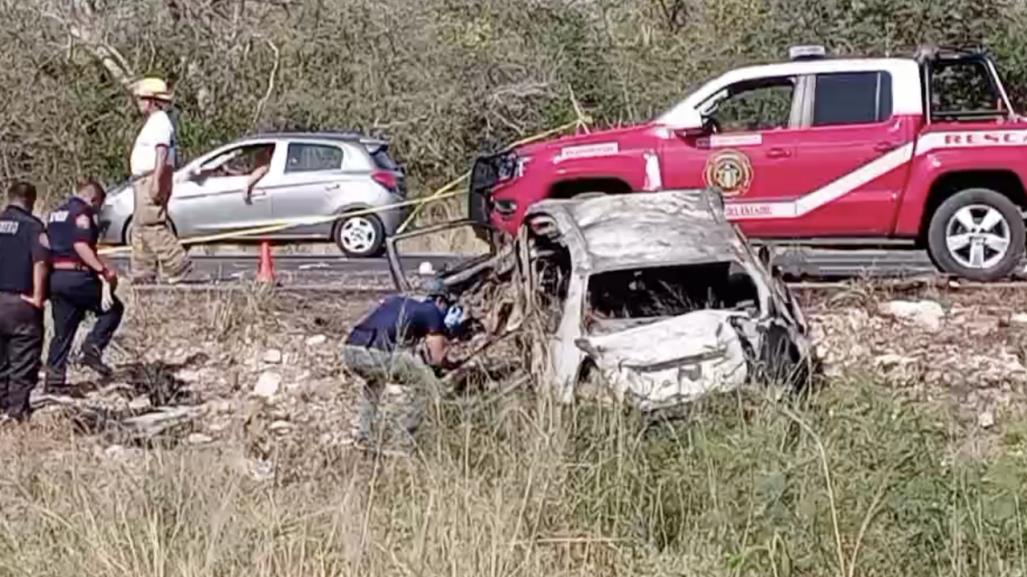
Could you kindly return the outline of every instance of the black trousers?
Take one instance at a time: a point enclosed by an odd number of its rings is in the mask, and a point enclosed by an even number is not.
[[[42,351],[44,330],[42,312],[12,293],[0,293],[0,408],[10,417],[21,420],[30,416],[29,397],[32,390],[37,384]]]
[[[60,385],[65,383],[67,362],[77,331],[87,312],[92,313],[97,317],[97,321],[81,347],[83,354],[101,356],[122,321],[124,305],[115,296],[113,306],[106,312],[101,311],[101,282],[94,274],[82,271],[54,270],[50,278],[50,297],[52,310],[54,335],[50,344],[47,362],[47,383]]]

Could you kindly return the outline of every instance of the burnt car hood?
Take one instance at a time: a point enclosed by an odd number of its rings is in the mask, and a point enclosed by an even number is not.
[[[745,383],[749,375],[746,352],[752,345],[735,325],[749,320],[745,313],[717,310],[701,310],[609,334],[582,337],[576,341],[577,346],[592,358],[605,380],[621,400],[628,400],[643,410],[657,409],[692,401],[708,393],[735,389]]]

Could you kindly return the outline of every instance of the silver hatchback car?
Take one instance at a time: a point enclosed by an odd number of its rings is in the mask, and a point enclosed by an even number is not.
[[[245,137],[218,148],[180,167],[175,171],[172,197],[168,207],[168,216],[179,239],[224,233],[286,222],[308,223],[313,219],[341,215],[332,222],[300,225],[260,237],[288,241],[334,241],[347,256],[370,257],[380,254],[386,237],[392,235],[409,212],[408,208],[382,208],[405,201],[406,187],[404,172],[390,157],[386,142],[351,133],[271,133]],[[130,244],[133,207],[132,182],[125,182],[110,189],[99,216],[103,242],[107,244]],[[255,186],[249,198],[246,193],[249,176],[264,164],[268,170]],[[369,215],[366,210],[382,209]],[[351,217],[343,216],[353,212],[361,212]]]

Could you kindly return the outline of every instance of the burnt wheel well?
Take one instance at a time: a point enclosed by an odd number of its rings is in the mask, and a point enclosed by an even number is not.
[[[1020,179],[1014,172],[1006,170],[983,170],[979,171],[963,171],[944,174],[935,180],[931,187],[920,223],[918,241],[919,246],[926,246],[927,232],[929,228],[931,219],[936,211],[945,200],[962,190],[970,188],[985,188],[993,190],[1005,196],[1016,205],[1022,209],[1027,209],[1027,191]]]
[[[593,192],[600,192],[608,194],[626,194],[632,192],[632,187],[624,181],[616,178],[587,178],[560,182],[554,185],[550,190],[549,198],[560,199],[568,199],[582,193]]]

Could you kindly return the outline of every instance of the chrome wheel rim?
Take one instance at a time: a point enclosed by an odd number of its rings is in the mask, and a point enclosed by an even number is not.
[[[982,204],[973,204],[961,208],[955,212],[946,225],[945,242],[950,256],[961,266],[971,269],[988,269],[994,267],[1005,258],[1009,251],[1011,243],[1011,230],[1008,222],[1001,212],[991,206]]]
[[[361,253],[369,251],[375,244],[377,233],[375,228],[369,219],[361,217],[354,217],[345,221],[342,225],[340,231],[340,237],[341,243],[344,249],[350,252]]]

